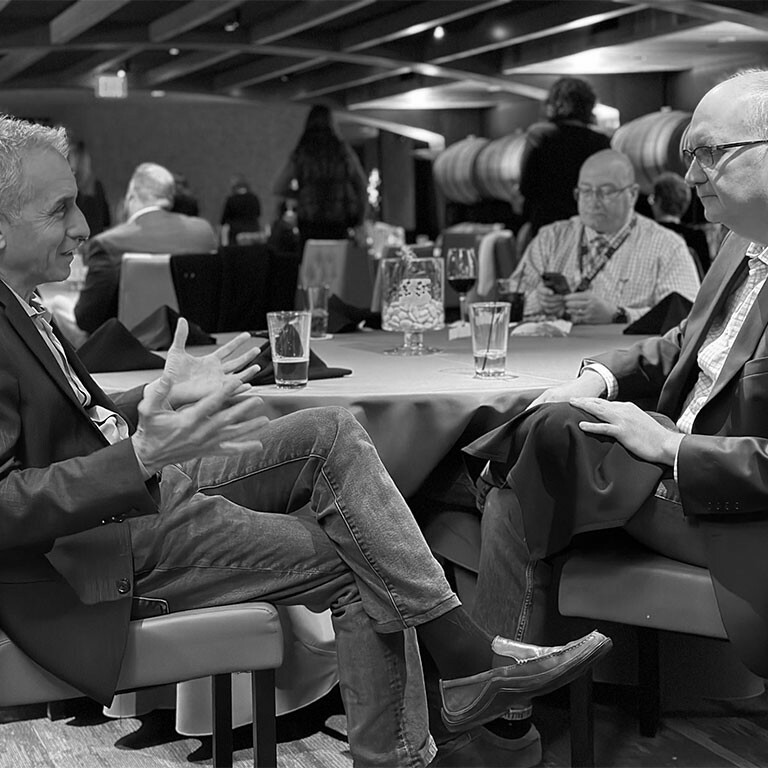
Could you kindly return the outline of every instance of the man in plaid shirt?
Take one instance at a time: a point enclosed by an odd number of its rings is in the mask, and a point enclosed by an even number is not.
[[[578,215],[543,227],[529,245],[512,278],[512,283],[526,293],[525,313],[529,316],[567,317],[575,323],[626,323],[636,320],[667,295],[676,292],[693,302],[699,287],[697,269],[684,241],[679,235],[634,212],[638,191],[633,166],[624,154],[608,148],[590,156],[582,165],[577,186],[574,191],[578,206]],[[569,290],[561,294],[552,289],[541,276],[548,272],[560,273],[568,280]]]
[[[475,616],[486,628],[520,640],[542,641],[546,592],[550,583],[548,556],[567,549],[574,534],[623,526],[632,537],[665,556],[709,569],[727,635],[745,664],[759,676],[768,677],[768,436],[768,96],[768,70],[748,70],[718,84],[703,97],[693,115],[682,152],[689,166],[685,178],[701,199],[707,220],[723,224],[730,230],[708,272],[687,319],[666,334],[584,362],[579,377],[543,392],[516,418],[467,447],[467,453],[487,461],[478,483],[482,520],[482,544]],[[635,402],[655,401],[655,413],[644,412]],[[590,188],[601,186],[592,178]]]

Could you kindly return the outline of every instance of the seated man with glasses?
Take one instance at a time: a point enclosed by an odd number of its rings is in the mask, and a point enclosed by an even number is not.
[[[634,321],[670,293],[677,292],[691,301],[695,299],[699,285],[697,269],[684,241],[679,235],[636,213],[634,207],[638,193],[633,166],[625,155],[614,150],[602,150],[588,158],[582,165],[574,194],[578,205],[578,215],[543,227],[529,245],[511,279],[526,295],[525,314],[529,316],[565,317],[576,323],[625,323]],[[554,280],[548,273],[557,273],[565,279]]]
[[[666,333],[584,361],[577,377],[544,391],[516,418],[466,447],[465,451],[485,461],[477,489],[482,516],[481,554],[473,615],[487,630],[528,642],[545,641],[548,595],[557,593],[556,570],[549,556],[565,552],[576,535],[621,527],[633,538],[665,556],[710,570],[722,621],[735,652],[756,675],[768,678],[768,418],[768,137],[768,70],[748,70],[718,84],[703,96],[693,114],[685,140],[686,183],[697,192],[707,220],[729,228],[687,318]],[[653,412],[643,411],[635,402],[653,401]]]

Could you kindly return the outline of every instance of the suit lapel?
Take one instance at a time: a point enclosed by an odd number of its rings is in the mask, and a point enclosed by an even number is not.
[[[18,300],[0,280],[0,304],[4,305],[9,323],[25,343],[41,365],[61,389],[64,395],[80,408],[82,407],[68,382],[66,377],[33,322],[20,305]]]

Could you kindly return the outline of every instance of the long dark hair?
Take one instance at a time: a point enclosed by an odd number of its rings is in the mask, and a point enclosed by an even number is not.
[[[294,156],[309,154],[317,156],[325,154],[336,155],[340,152],[343,145],[343,141],[335,129],[330,109],[323,105],[316,105],[311,108],[306,120],[303,132],[294,150]]]

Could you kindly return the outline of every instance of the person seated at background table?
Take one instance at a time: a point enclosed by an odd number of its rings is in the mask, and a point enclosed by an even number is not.
[[[141,163],[135,170],[129,182],[125,198],[125,210],[127,221],[103,232],[85,243],[82,249],[83,259],[88,268],[84,284],[74,309],[75,320],[81,330],[91,333],[109,318],[117,316],[120,267],[123,253],[129,252],[150,253],[202,253],[216,250],[218,245],[216,236],[211,226],[205,219],[172,212],[175,185],[173,175],[164,167],[154,163]]]
[[[560,318],[566,316],[574,323],[627,323],[635,320],[670,293],[676,292],[693,302],[700,286],[695,264],[682,237],[633,211],[638,189],[631,160],[616,150],[603,150],[590,156],[582,165],[574,194],[578,204],[578,215],[543,227],[530,243],[512,276],[512,283],[526,293],[525,314]],[[542,276],[547,272],[561,274],[568,283],[561,288],[549,288]]]
[[[246,383],[259,369],[253,362],[258,346],[241,353],[247,332],[207,356],[193,357],[185,351],[188,323],[180,318],[161,377],[110,400],[92,379],[67,341],[60,338],[36,292],[38,284],[67,279],[75,248],[89,236],[86,221],[75,203],[77,188],[67,161],[66,132],[3,116],[0,125],[0,477],[0,627],[32,660],[102,704],[111,701],[117,684],[131,616],[140,616],[149,603],[167,612],[253,600],[331,609],[336,636],[341,694],[346,708],[350,749],[355,766],[426,766],[436,753],[428,730],[424,681],[418,669],[415,635],[441,675],[442,716],[453,732],[472,731],[500,714],[527,708],[531,699],[580,675],[610,648],[610,640],[596,632],[569,646],[543,649],[488,635],[473,623],[449,586],[407,506],[359,422],[342,407],[306,409],[275,420]],[[528,759],[541,754],[534,730],[524,736]],[[520,739],[512,739],[509,754],[521,752]]]
[[[92,237],[111,226],[111,215],[109,206],[103,186],[94,173],[92,159],[83,141],[75,141],[69,155],[69,162],[78,185],[78,197],[77,202],[87,221]]]
[[[632,537],[666,557],[710,569],[727,635],[746,665],[758,676],[768,677],[768,559],[764,556],[768,546],[768,425],[765,406],[768,395],[768,147],[764,122],[768,105],[768,71],[746,71],[720,83],[705,94],[694,111],[683,151],[689,165],[685,181],[696,189],[708,220],[730,228],[686,320],[665,334],[587,361],[577,378],[543,392],[521,415],[467,447],[470,454],[489,460],[477,484],[482,515],[482,540],[474,617],[490,631],[528,641],[543,641],[547,593],[556,587],[548,557],[567,548],[576,533],[623,526]],[[647,413],[630,401],[654,398],[656,413]]]
[[[259,198],[252,190],[249,183],[243,174],[237,174],[231,178],[230,194],[225,201],[220,222],[221,226],[220,236],[222,245],[234,245],[238,243],[237,236],[241,233],[252,233],[261,231],[260,219],[261,211],[261,204]]]
[[[660,174],[654,181],[652,194],[647,198],[655,220],[660,224],[681,235],[690,249],[695,253],[698,263],[700,278],[709,268],[711,260],[707,238],[703,230],[685,224],[681,220],[690,206],[692,197],[691,190],[680,175],[671,171]]]
[[[520,192],[523,196],[523,219],[530,223],[529,235],[534,236],[542,226],[577,214],[572,192],[581,166],[586,158],[598,151],[610,148],[610,137],[592,127],[593,111],[597,98],[591,84],[579,78],[562,77],[551,86],[544,104],[546,121],[533,123],[526,131],[524,146],[520,161]]]
[[[199,216],[199,202],[190,185],[186,176],[180,173],[173,173],[174,185],[174,192],[172,205],[170,210],[177,213],[181,213],[190,216]]]

